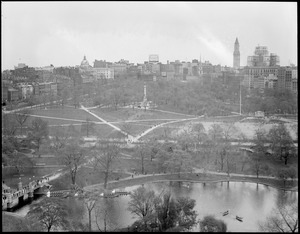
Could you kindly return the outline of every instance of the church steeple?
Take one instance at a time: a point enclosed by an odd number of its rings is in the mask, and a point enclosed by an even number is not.
[[[235,68],[239,68],[240,66],[240,56],[239,45],[238,38],[236,38],[236,40],[234,44],[233,60],[233,67]]]

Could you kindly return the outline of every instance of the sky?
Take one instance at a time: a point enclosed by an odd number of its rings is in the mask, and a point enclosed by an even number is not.
[[[114,62],[124,59],[134,63],[143,63],[149,59],[149,55],[154,54],[159,55],[159,61],[163,63],[176,60],[187,61],[194,59],[208,60],[213,64],[233,66],[233,58],[234,42],[237,37],[240,45],[241,66],[246,66],[248,56],[254,55],[254,50],[257,45],[267,46],[270,53],[276,53],[280,58],[280,65],[285,66],[291,63],[297,64],[297,2],[180,2],[176,1],[138,2],[122,2],[118,1],[100,2],[79,1],[69,2],[9,2],[1,1],[1,22],[2,70],[12,69],[19,63],[24,63],[31,67],[49,66],[51,63],[55,66],[71,66],[80,65],[84,54],[92,67],[95,60],[103,60]]]

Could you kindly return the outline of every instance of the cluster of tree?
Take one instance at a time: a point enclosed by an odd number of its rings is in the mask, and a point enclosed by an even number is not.
[[[244,153],[239,149],[242,145],[232,145],[231,142],[234,135],[238,132],[233,123],[223,123],[222,126],[218,124],[213,124],[207,132],[205,130],[201,122],[190,126],[189,129],[183,130],[181,134],[174,138],[177,144],[166,141],[163,145],[155,144],[153,140],[146,143],[143,150],[140,149],[139,152],[145,152],[137,154],[141,160],[141,165],[143,169],[144,158],[156,157],[160,162],[161,170],[166,171],[179,173],[182,171],[189,171],[194,162],[199,162],[205,168],[216,166],[221,171],[225,171],[229,174],[237,171],[237,165],[241,165],[240,170],[242,173],[246,164],[250,165],[250,169],[254,172],[257,177],[263,173],[270,174],[271,172],[267,161],[277,159],[283,161],[285,165],[297,156],[297,152],[288,130],[284,124],[274,125],[268,133],[259,128],[253,140],[253,153]],[[292,176],[288,178],[293,178],[294,170],[287,169]],[[241,133],[238,137],[243,140],[245,138]],[[281,173],[280,179],[287,176],[281,176],[287,173]],[[272,157],[267,156],[271,153]],[[170,138],[163,138],[167,140]]]
[[[285,188],[286,184],[286,183],[289,178],[293,181],[297,176],[297,169],[296,171],[295,167],[291,167],[287,168],[279,169],[276,174],[277,178],[278,178],[283,181],[283,185]]]
[[[203,124],[200,122],[189,127],[189,129],[183,130],[181,134],[171,139],[167,137],[164,138],[164,143],[159,143],[154,138],[147,141],[137,147],[134,154],[138,161],[142,173],[144,173],[146,160],[153,160],[154,157],[158,162],[158,169],[162,172],[167,172],[176,173],[180,177],[182,172],[192,172],[195,162],[200,163],[202,167],[207,168],[213,164],[218,166],[221,171],[225,170],[228,174],[236,170],[236,161],[241,159],[238,147],[230,144],[230,141],[233,134],[236,134],[236,129],[232,123],[224,124],[223,128],[217,124],[213,124],[210,128],[208,132],[206,132]],[[245,164],[247,158],[243,158]]]
[[[217,219],[212,215],[207,215],[209,216],[205,216],[200,222],[200,232],[226,232],[227,230],[227,226],[225,222],[219,219]]]
[[[296,95],[291,92],[292,91],[286,89],[282,90],[272,89],[265,89],[264,93],[262,93],[257,90],[253,91],[242,100],[243,104],[243,112],[254,112],[259,110],[264,112],[268,114],[294,114],[297,109],[297,99]]]
[[[206,88],[202,86],[200,82],[188,83],[184,83],[177,81],[160,81],[154,82],[147,83],[147,99],[155,103],[161,108],[175,110],[186,113],[201,115],[205,113],[209,115],[217,115],[228,114],[233,109],[225,104],[216,97]],[[95,105],[99,105],[110,106],[115,109],[123,105],[134,104],[143,100],[143,88],[144,82],[140,80],[136,80],[132,78],[126,79],[117,79],[113,81],[108,85],[98,84],[96,83],[84,92],[88,94],[88,96],[92,97]]]
[[[69,226],[69,221],[67,218],[67,208],[63,201],[64,200],[62,200],[58,198],[44,198],[42,201],[33,203],[30,207],[30,209],[26,216],[27,219],[31,221],[34,225],[40,227],[40,230],[45,230],[49,232],[54,229],[58,230],[59,231],[68,230]]]
[[[47,140],[49,132],[48,127],[48,123],[40,118],[32,118],[30,123],[28,121],[28,117],[31,111],[24,110],[13,114],[2,114],[3,118],[3,134],[2,149],[2,153],[5,157],[2,157],[2,163],[7,166],[11,166],[15,167],[20,174],[25,167],[29,167],[33,165],[30,159],[23,154],[17,152],[25,145],[34,144],[38,152],[43,141]],[[17,133],[22,134],[26,133],[25,138],[19,138]],[[25,124],[26,122],[26,130],[24,133]]]
[[[82,147],[83,142],[79,134],[75,129],[73,125],[70,125],[68,129],[57,127],[53,128],[53,136],[49,143],[49,147],[53,152],[53,153],[59,157],[63,165],[65,165],[69,171],[70,176],[71,180],[71,185],[75,186],[78,172],[81,164],[86,161],[88,157],[93,160],[94,170],[103,173],[104,179],[104,187],[107,188],[107,183],[111,175],[112,175],[115,163],[119,160],[119,148],[116,144],[112,143],[103,143],[99,141],[96,142],[95,146],[88,148]]]
[[[133,214],[134,214],[140,218],[130,227],[134,231],[154,231],[152,230],[161,231],[187,231],[192,229],[197,223],[197,216],[196,211],[194,211],[195,204],[195,200],[185,197],[173,198],[170,193],[156,195],[154,191],[148,190],[142,186],[137,189],[133,191],[131,195],[130,194],[131,199],[128,205],[128,210]]]
[[[293,157],[294,159],[297,155],[297,151],[288,129],[284,124],[280,123],[280,124],[275,125],[270,129],[268,133],[261,129],[257,130],[255,135],[254,142],[255,146],[253,148],[254,150],[253,157],[257,162],[261,166],[262,166],[259,161],[267,153],[271,153],[275,159],[278,159],[284,162],[285,166]]]
[[[192,172],[193,168],[193,158],[190,152],[181,149],[181,146],[168,142],[162,144],[158,143],[153,140],[151,140],[139,146],[136,150],[134,154],[135,158],[137,158],[141,169],[141,173],[144,174],[145,172],[145,167],[146,159],[151,160],[155,157],[158,162],[158,169],[162,172],[167,172],[174,173],[178,174],[179,179],[182,172]]]
[[[151,82],[147,83],[147,93],[148,99],[156,103],[161,108],[179,111],[186,113],[199,115],[206,114],[210,116],[217,115],[226,115],[233,111],[239,111],[240,90],[239,86],[232,84],[226,85],[218,79],[214,79],[207,87],[206,83],[203,84],[199,81],[183,83],[179,81],[168,81],[160,80],[156,82]],[[244,113],[254,112],[260,110],[270,113],[294,113],[297,107],[295,95],[288,90],[266,89],[264,93],[261,93],[257,90],[248,90],[243,86],[241,87],[242,107]],[[111,87],[105,91],[112,93],[101,94],[96,98],[96,102],[107,105],[109,104],[117,108],[122,102],[127,103],[141,101],[143,96],[143,81],[130,79],[118,80],[114,81]]]
[[[55,231],[90,231],[88,226],[89,225],[79,220],[82,220],[84,215],[82,207],[78,205],[76,206],[73,205],[74,200],[67,200],[59,198],[48,198],[46,197],[41,200],[35,201],[31,204],[29,211],[25,217],[25,219],[29,222],[32,227],[29,231],[48,231],[46,232]]]

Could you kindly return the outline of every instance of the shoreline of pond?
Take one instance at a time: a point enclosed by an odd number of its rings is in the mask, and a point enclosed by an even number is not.
[[[279,190],[298,192],[298,183],[295,181],[288,181],[293,183],[291,185],[283,187],[283,181],[277,179],[265,178],[256,178],[244,176],[231,176],[217,175],[198,173],[185,173],[178,177],[178,174],[166,174],[142,175],[133,177],[124,178],[117,181],[108,181],[106,190],[103,186],[105,184],[103,183],[85,186],[83,189],[89,191],[95,191],[104,192],[110,190],[138,185],[154,182],[173,181],[178,181],[196,183],[207,183],[230,182],[243,182],[260,184],[272,187]]]

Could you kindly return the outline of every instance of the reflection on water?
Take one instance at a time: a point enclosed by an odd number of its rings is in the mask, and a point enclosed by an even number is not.
[[[258,185],[254,183],[237,182],[209,183],[204,184],[200,183],[189,183],[159,182],[157,183],[149,183],[144,185],[145,187],[153,190],[158,194],[164,191],[170,190],[172,194],[175,198],[180,196],[189,197],[196,200],[196,204],[195,209],[198,214],[198,218],[201,219],[206,215],[213,215],[227,223],[228,231],[238,232],[242,231],[247,232],[254,232],[258,231],[258,221],[263,221],[277,205],[279,201],[289,202],[298,201],[298,192],[285,192],[263,185]],[[106,221],[107,230],[112,230],[116,228],[127,227],[133,223],[137,218],[127,210],[129,200],[130,196],[121,196],[117,198],[112,198],[100,199],[95,210],[97,214],[99,227],[103,230],[104,226],[104,221]],[[70,203],[69,205],[75,207],[81,207],[82,215],[84,222],[88,223],[88,217],[86,208],[82,209],[84,205],[82,200],[72,199],[67,199]],[[93,229],[98,230],[95,220],[94,211],[93,214]],[[138,186],[123,188],[127,191],[131,191],[139,187]],[[239,222],[235,218],[236,215],[243,217],[243,222]],[[222,216],[223,211],[230,210],[229,216]],[[199,231],[199,227],[195,227],[194,231]],[[74,213],[80,214],[78,210]]]

